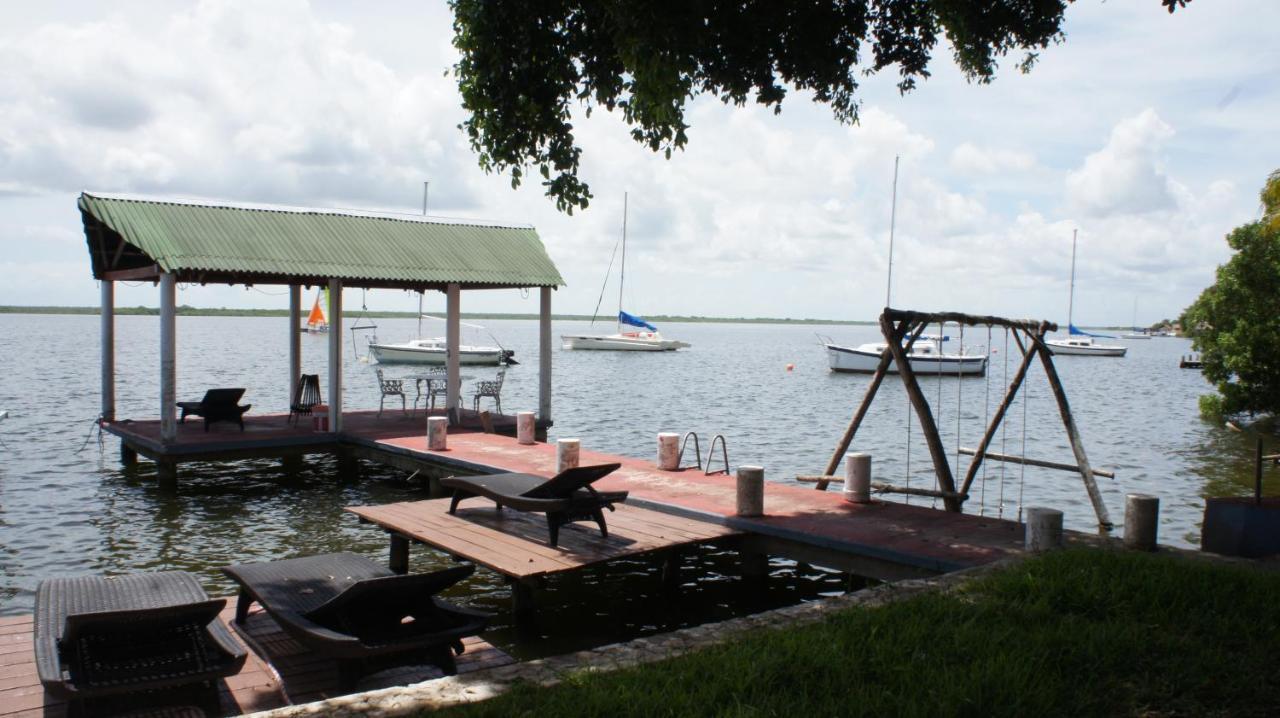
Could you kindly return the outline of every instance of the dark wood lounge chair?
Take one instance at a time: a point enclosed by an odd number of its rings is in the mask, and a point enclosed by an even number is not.
[[[495,501],[499,509],[505,506],[522,511],[547,514],[551,546],[557,546],[560,526],[568,523],[590,519],[596,522],[603,536],[608,536],[603,509],[614,510],[613,504],[625,501],[629,492],[601,492],[594,489],[591,484],[618,469],[621,464],[609,464],[577,467],[566,470],[550,479],[528,474],[510,473],[475,476],[456,476],[440,479],[441,485],[454,491],[449,510],[451,514],[455,513],[460,500],[473,497],[484,497]]]
[[[463,565],[427,574],[398,575],[379,563],[356,554],[345,552],[228,567],[222,570],[240,586],[235,622],[242,625],[253,602],[258,602],[286,633],[317,654],[337,659],[344,682],[350,684],[365,673],[392,664],[433,663],[450,675],[456,673],[454,655],[463,653],[462,639],[482,632],[492,614],[469,610],[434,596],[473,573],[474,565]]]
[[[180,422],[185,422],[186,417],[190,415],[204,417],[204,431],[208,431],[210,424],[217,421],[228,421],[237,423],[242,431],[244,430],[243,414],[250,409],[251,405],[238,406],[238,402],[245,392],[244,388],[221,388],[208,390],[202,400],[197,402],[178,402],[177,405],[181,410]]]
[[[40,682],[51,691],[78,700],[204,683],[212,690],[218,678],[237,674],[246,659],[246,652],[217,616],[225,606],[225,599],[210,600],[195,578],[186,572],[176,571],[109,577],[94,576],[46,579],[37,588],[34,621],[34,649]]]

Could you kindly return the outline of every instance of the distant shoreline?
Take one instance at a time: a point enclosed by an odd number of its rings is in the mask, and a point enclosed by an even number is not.
[[[863,320],[838,320],[806,318],[802,319],[757,317],[748,318],[744,317],[734,318],[698,316],[646,315],[646,319],[652,322],[818,325],[849,325],[864,326],[877,325],[877,321]],[[277,309],[203,308],[181,305],[176,309],[179,316],[271,317],[287,317],[288,310]],[[0,314],[65,315],[99,315],[100,307],[84,306],[30,306],[0,305]],[[536,320],[539,315],[520,313],[463,313],[461,318],[468,319]],[[152,307],[137,306],[133,307],[116,307],[115,314],[127,316],[152,316],[160,314],[158,308]],[[357,312],[347,311],[348,315],[362,314],[371,318],[416,318],[416,312],[378,311]],[[553,314],[551,319],[559,321],[591,321],[591,315],[567,314]],[[612,316],[605,316],[605,320],[611,320]]]

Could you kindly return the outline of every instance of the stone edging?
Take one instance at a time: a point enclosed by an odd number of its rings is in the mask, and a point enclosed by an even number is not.
[[[928,592],[951,590],[975,578],[1020,561],[1023,556],[1014,556],[983,566],[933,577],[890,583],[844,595],[776,609],[711,624],[706,624],[579,652],[431,680],[415,685],[386,688],[252,714],[253,718],[299,718],[305,716],[400,716],[485,700],[505,693],[516,681],[546,687],[560,683],[566,675],[584,671],[612,671],[663,660],[724,643],[756,630],[816,623],[831,614],[854,606],[876,607],[903,600]]]

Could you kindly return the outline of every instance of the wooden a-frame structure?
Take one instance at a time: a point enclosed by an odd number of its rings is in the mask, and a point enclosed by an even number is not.
[[[1046,333],[1057,330],[1057,324],[1044,320],[1017,320],[991,316],[978,316],[949,312],[922,312],[885,308],[879,321],[887,345],[865,394],[821,476],[799,478],[815,481],[817,490],[825,490],[830,482],[838,480],[834,475],[851,444],[892,362],[897,367],[910,401],[919,419],[937,478],[938,489],[903,489],[881,484],[876,490],[902,492],[941,498],[947,511],[960,512],[984,459],[1079,471],[1102,529],[1109,530],[1113,527],[1094,476],[1114,476],[1109,472],[1094,470],[1090,464],[1045,338]],[[998,408],[987,426],[977,449],[960,451],[974,456],[958,486],[929,403],[906,356],[929,324],[952,323],[970,326],[1005,327],[1011,334],[1023,358]],[[1039,356],[1053,394],[1076,461],[1074,466],[1026,458],[991,454],[987,450],[1020,388],[1032,363]]]

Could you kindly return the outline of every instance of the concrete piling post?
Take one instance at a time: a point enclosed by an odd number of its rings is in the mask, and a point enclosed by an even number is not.
[[[657,465],[660,470],[671,471],[678,469],[679,463],[679,434],[672,432],[660,432],[657,436]]]
[[[855,503],[870,503],[871,463],[871,454],[860,452],[852,452],[845,455],[846,467],[846,474],[844,488],[844,500]]]
[[[432,451],[443,451],[447,449],[447,434],[449,421],[448,417],[442,416],[433,416],[427,418],[427,437],[428,449]]]
[[[535,430],[536,426],[535,417],[535,413],[530,411],[522,411],[517,413],[516,417],[517,431],[517,442],[522,445],[531,445],[535,443]]]
[[[580,452],[580,440],[576,438],[564,438],[557,441],[557,473],[579,466]]]
[[[1154,551],[1157,545],[1159,498],[1155,496],[1135,493],[1126,495],[1125,514],[1124,545],[1128,548],[1145,551]]]
[[[1059,510],[1043,507],[1029,507],[1026,511],[1025,536],[1025,547],[1028,552],[1041,552],[1061,548],[1063,533],[1063,513]]]
[[[763,516],[764,510],[764,468],[759,466],[739,466],[737,472],[737,515],[747,517]]]

